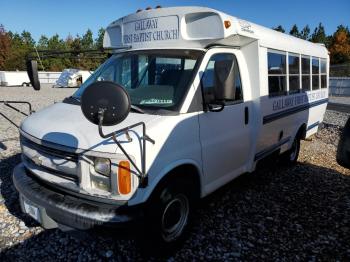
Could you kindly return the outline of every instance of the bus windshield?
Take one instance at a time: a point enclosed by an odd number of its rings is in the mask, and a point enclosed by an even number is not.
[[[97,81],[112,81],[124,87],[130,95],[132,105],[144,108],[163,109],[167,109],[172,111],[177,110],[183,98],[187,91],[197,67],[199,60],[203,53],[202,51],[192,50],[151,50],[147,51],[136,51],[126,52],[114,55],[98,68],[81,86],[72,97],[79,99],[87,86]]]

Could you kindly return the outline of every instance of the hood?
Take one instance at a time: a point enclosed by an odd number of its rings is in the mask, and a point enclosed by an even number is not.
[[[83,150],[95,151],[107,153],[116,153],[117,147],[111,138],[103,139],[98,132],[98,126],[88,121],[84,116],[81,110],[80,106],[64,103],[56,103],[27,117],[21,125],[21,131],[31,136],[46,142],[53,143],[60,145]],[[131,112],[123,122],[115,126],[103,127],[103,132],[106,134],[139,122],[145,122],[146,126],[152,121],[154,121],[160,117],[156,115],[142,114]],[[141,129],[134,129],[142,137]]]

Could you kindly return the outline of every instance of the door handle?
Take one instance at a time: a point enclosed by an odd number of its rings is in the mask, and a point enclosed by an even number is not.
[[[248,107],[245,107],[245,124],[247,125],[249,122],[249,112]]]

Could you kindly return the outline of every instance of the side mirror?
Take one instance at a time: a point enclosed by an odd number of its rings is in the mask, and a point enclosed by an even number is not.
[[[216,101],[220,101],[233,100],[235,99],[235,90],[234,86],[235,76],[235,72],[234,67],[235,65],[233,60],[222,60],[220,61],[216,61],[214,65],[214,96]]]
[[[40,90],[40,83],[38,73],[38,65],[36,60],[28,60],[26,61],[27,73],[30,80],[30,82],[32,86],[35,90]]]
[[[350,169],[350,117],[345,125],[339,140],[337,151],[337,157],[336,157],[338,164],[342,166]]]
[[[106,81],[100,81],[90,84],[85,90],[82,95],[81,100],[81,108],[84,115],[89,121],[97,125],[102,126],[110,126],[115,125],[123,121],[129,114],[131,105],[129,96],[125,89],[119,85],[112,82]]]

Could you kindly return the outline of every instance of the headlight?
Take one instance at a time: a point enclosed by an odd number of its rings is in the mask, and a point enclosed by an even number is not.
[[[97,173],[107,176],[109,176],[111,171],[111,163],[109,159],[103,158],[95,158],[94,163],[94,168]]]

